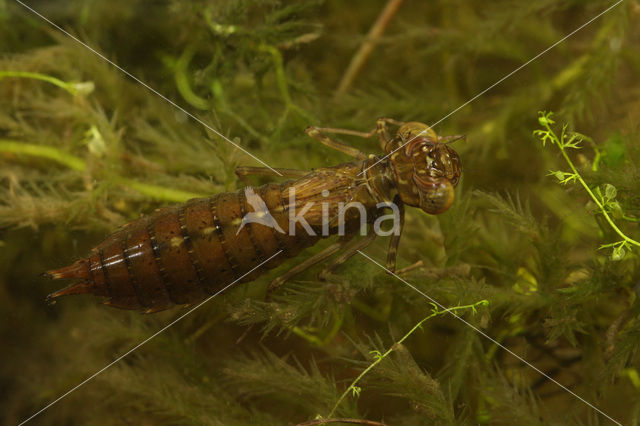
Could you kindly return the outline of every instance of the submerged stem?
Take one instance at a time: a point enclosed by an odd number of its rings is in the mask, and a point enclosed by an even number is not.
[[[80,158],[68,153],[54,147],[26,143],[19,141],[0,139],[0,151],[48,159],[74,170],[82,172],[86,169],[86,163]]]
[[[436,306],[431,314],[420,321],[413,327],[399,340],[387,350],[384,354],[376,353],[375,360],[364,370],[356,378],[347,388],[339,398],[330,412],[327,417],[331,418],[345,397],[356,388],[356,384],[369,372],[401,344],[412,334],[418,329],[428,320],[438,315],[446,313],[451,313],[459,310],[470,309],[475,313],[477,306],[484,306],[488,305],[488,300],[482,300],[473,304],[452,307],[440,311]]]
[[[583,137],[575,132],[568,141],[565,141],[566,132],[565,134],[566,124],[563,127],[559,137],[551,127],[556,122],[550,118],[554,114],[551,112],[539,112],[539,123],[547,130],[538,130],[534,131],[535,135],[539,136],[544,145],[548,140],[553,144],[557,145],[563,157],[573,172],[573,179],[577,179],[598,207],[613,230],[622,238],[624,243],[640,246],[640,242],[630,238],[619,229],[608,213],[605,207],[584,180],[567,153],[566,148],[569,147],[578,149]]]
[[[0,139],[0,152],[7,152],[22,155],[26,155],[51,160],[61,165],[69,168],[75,171],[84,172],[87,167],[86,162],[80,158],[54,147],[34,144],[30,144],[12,140]],[[184,202],[190,199],[207,196],[207,194],[196,193],[169,188],[163,186],[147,184],[119,176],[113,176],[114,181],[120,185],[130,188],[144,195],[157,200],[172,202]]]
[[[90,93],[94,90],[94,86],[93,82],[67,82],[51,76],[35,72],[17,71],[0,71],[0,79],[7,77],[27,78],[45,81],[65,90],[74,96],[81,95],[85,95]]]
[[[581,184],[599,208],[607,221],[616,233],[625,241],[636,246],[640,246],[640,242],[637,241],[630,238],[620,230],[609,215],[604,207],[586,183],[578,171],[568,155],[564,147],[560,144],[557,144],[565,160],[575,174],[577,179]]]

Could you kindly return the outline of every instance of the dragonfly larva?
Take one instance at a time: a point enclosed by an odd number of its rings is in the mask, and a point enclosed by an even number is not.
[[[403,123],[381,117],[372,132],[360,132],[343,129],[308,127],[307,134],[327,146],[354,157],[357,161],[313,170],[275,169],[290,180],[188,201],[183,204],[164,208],[126,224],[93,249],[88,256],[66,267],[49,271],[45,274],[54,279],[76,279],[75,283],[50,295],[52,299],[65,295],[88,293],[106,297],[105,304],[124,309],[140,309],[151,312],[200,301],[241,277],[243,282],[251,281],[266,270],[273,268],[328,236],[339,235],[335,242],[273,280],[268,287],[268,294],[292,277],[313,265],[337,255],[318,275],[323,280],[338,266],[372,242],[377,235],[373,228],[389,209],[393,210],[395,221],[387,256],[387,267],[395,271],[396,253],[404,221],[404,205],[418,207],[430,214],[441,214],[451,206],[461,171],[461,159],[448,143],[463,136],[440,137],[428,125],[416,122]],[[370,137],[377,135],[386,156],[367,155],[330,137],[328,133]],[[277,175],[272,169],[259,167],[240,167],[235,172],[243,179],[250,175]],[[353,240],[364,224],[368,230],[364,238]],[[389,125],[399,126],[394,137],[389,132]],[[260,265],[279,251],[278,255]]]

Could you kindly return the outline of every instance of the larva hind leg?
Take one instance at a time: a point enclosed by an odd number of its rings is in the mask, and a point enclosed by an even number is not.
[[[345,235],[338,241],[334,243],[292,268],[284,274],[271,281],[267,289],[265,300],[269,301],[273,293],[287,281],[296,275],[302,272],[312,266],[325,260],[342,249],[345,245],[352,237],[354,235]]]
[[[281,168],[271,169],[267,167],[258,167],[243,166],[235,168],[235,172],[239,179],[243,181],[247,186],[251,184],[247,178],[249,176],[255,175],[264,176],[286,177],[295,178],[304,176],[309,173],[308,171],[295,169]]]
[[[374,241],[376,234],[370,230],[369,234],[362,239],[357,241],[348,247],[335,259],[318,274],[318,280],[325,281],[336,274],[333,274],[334,270],[352,257],[359,251],[367,247]]]
[[[424,264],[422,260],[420,260],[406,267],[399,269],[394,272],[394,275],[401,276],[405,275],[412,271],[417,269],[424,268]]]

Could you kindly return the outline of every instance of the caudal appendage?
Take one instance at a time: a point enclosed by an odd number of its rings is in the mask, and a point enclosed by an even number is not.
[[[92,293],[94,285],[91,279],[91,273],[89,270],[87,259],[81,259],[68,266],[61,268],[47,271],[42,275],[54,280],[63,279],[77,279],[81,281],[75,283],[48,295],[46,299],[48,303],[55,303],[54,299],[61,296],[80,294]]]

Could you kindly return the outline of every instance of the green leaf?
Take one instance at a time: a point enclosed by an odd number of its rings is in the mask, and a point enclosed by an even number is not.
[[[620,219],[624,217],[624,213],[618,201],[613,201],[608,203],[607,204],[607,209],[611,214],[611,216],[615,219]]]
[[[359,398],[362,388],[357,386],[351,386],[352,396],[357,398],[358,396]]]
[[[615,261],[619,261],[623,259],[626,255],[626,252],[623,245],[619,245],[619,246],[613,248],[612,254],[611,256],[611,260]]]
[[[617,190],[614,185],[609,184],[605,184],[604,187],[604,196],[605,202],[607,202],[615,199],[617,195]]]
[[[555,121],[550,118],[553,114],[552,112],[544,112],[540,111],[539,114],[538,120],[539,124],[545,127],[550,127],[551,125],[555,124]]]
[[[572,133],[568,141],[567,141],[563,143],[563,147],[566,148],[581,149],[580,145],[583,139],[582,139],[581,135],[576,133]],[[564,129],[563,127],[563,131],[564,133]]]

